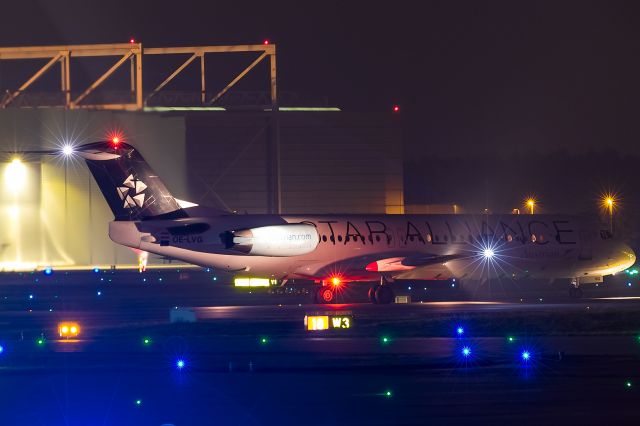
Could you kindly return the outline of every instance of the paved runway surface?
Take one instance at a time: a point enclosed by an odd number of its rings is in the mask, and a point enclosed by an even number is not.
[[[442,301],[385,306],[363,304],[311,305],[290,297],[271,297],[258,306],[208,306],[207,286],[171,284],[121,283],[119,288],[101,282],[84,285],[61,281],[54,286],[15,284],[5,287],[0,309],[0,424],[33,425],[290,425],[540,424],[636,424],[640,394],[640,300],[631,294],[611,299],[604,292],[576,303],[545,293],[508,302]],[[349,314],[351,329],[306,332],[303,317],[312,314]],[[56,336],[56,324],[63,320],[79,321],[83,331],[77,340],[65,340]],[[170,309],[182,311],[192,306],[198,322],[169,324]]]

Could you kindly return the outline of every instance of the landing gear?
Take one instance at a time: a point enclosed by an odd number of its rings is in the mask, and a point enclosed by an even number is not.
[[[368,293],[369,299],[372,303],[377,304],[389,304],[394,302],[395,296],[394,292],[389,286],[385,278],[381,276],[381,282],[380,284],[370,288]]]
[[[583,292],[581,288],[580,290],[578,279],[573,278],[571,282],[569,289],[569,294],[570,298],[575,299],[579,299],[583,297]]]
[[[321,286],[315,295],[315,300],[317,303],[326,304],[334,303],[336,299],[336,293],[333,289],[328,286]]]

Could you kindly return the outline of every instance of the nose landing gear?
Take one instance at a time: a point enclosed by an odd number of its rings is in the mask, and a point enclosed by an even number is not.
[[[381,283],[369,289],[368,296],[371,303],[378,304],[390,304],[394,302],[395,296],[394,292],[389,286],[387,280],[383,277],[381,277]]]
[[[579,279],[575,278],[571,280],[571,283],[569,287],[569,294],[570,298],[575,299],[579,299],[583,297],[583,291],[579,286]]]

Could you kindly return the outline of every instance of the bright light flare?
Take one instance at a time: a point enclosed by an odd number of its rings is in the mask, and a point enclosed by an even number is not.
[[[466,358],[470,357],[472,352],[470,347],[468,346],[466,346],[462,348],[461,353],[464,358]]]
[[[493,249],[489,247],[483,250],[483,255],[486,259],[490,259],[494,257],[495,253]]]
[[[463,327],[462,326],[458,326],[456,329],[456,332],[458,336],[462,336],[463,335],[465,331]]]
[[[19,194],[23,190],[26,185],[27,177],[27,169],[23,162],[18,158],[14,158],[6,167],[4,175],[5,186],[11,193],[15,194]]]
[[[612,192],[608,192],[601,195],[600,203],[602,208],[610,212],[612,212],[616,207],[619,201],[619,198],[617,194]]]
[[[77,337],[80,333],[80,327],[78,323],[72,322],[61,322],[58,326],[59,336],[63,338]]]
[[[341,285],[342,281],[339,277],[335,276],[331,278],[330,281],[333,286],[337,287]]]
[[[529,351],[525,350],[523,352],[522,350],[521,357],[522,361],[526,362],[530,361],[531,357],[531,353]]]
[[[177,359],[175,364],[177,369],[180,370],[184,369],[186,365],[186,364],[185,360],[181,359]]]
[[[71,145],[68,144],[63,146],[62,151],[63,155],[68,157],[74,153],[74,149],[72,145]]]

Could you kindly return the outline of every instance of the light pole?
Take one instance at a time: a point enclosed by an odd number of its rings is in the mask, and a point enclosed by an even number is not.
[[[528,208],[531,215],[535,214],[534,213],[534,209],[536,204],[536,200],[532,197],[530,197],[526,200],[525,204],[527,208]]]
[[[605,205],[609,212],[610,232],[612,235],[613,233],[613,211],[616,200],[613,196],[610,195],[605,197],[604,202]]]

